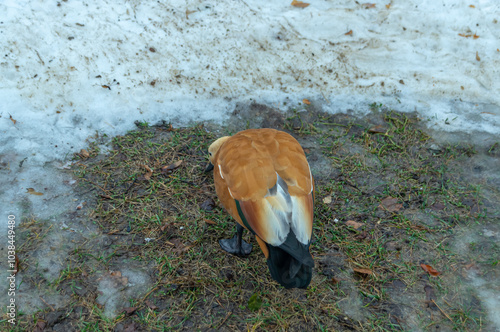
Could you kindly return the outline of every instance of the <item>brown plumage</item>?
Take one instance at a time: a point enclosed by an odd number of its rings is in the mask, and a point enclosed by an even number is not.
[[[306,288],[310,281],[314,263],[309,252],[309,247],[312,234],[314,182],[303,150],[299,143],[289,134],[272,129],[250,129],[238,133],[231,137],[223,137],[214,142],[209,149],[211,162],[214,167],[214,180],[217,194],[223,205],[239,225],[237,235],[231,240],[220,240],[222,249],[237,255],[248,255],[252,247],[240,239],[243,227],[252,232],[267,259],[272,277],[287,288],[296,287]]]

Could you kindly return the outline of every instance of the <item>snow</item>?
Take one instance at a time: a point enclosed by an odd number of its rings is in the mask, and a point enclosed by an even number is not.
[[[163,120],[184,124],[190,121],[223,120],[236,102],[254,100],[284,109],[284,102],[295,105],[304,98],[323,103],[325,111],[344,112],[351,109],[367,113],[369,103],[376,102],[404,111],[416,110],[443,130],[452,131],[460,130],[496,133],[500,132],[500,51],[500,4],[495,1],[408,1],[391,3],[375,1],[372,9],[352,1],[315,1],[307,8],[296,8],[285,2],[212,1],[129,1],[121,6],[112,1],[6,1],[0,5],[0,47],[6,53],[1,56],[0,125],[2,152],[16,150],[20,156],[29,156],[29,163],[41,164],[48,160],[59,159],[85,145],[85,139],[97,131],[115,135],[133,127],[133,121],[138,119],[152,123]],[[18,121],[14,125],[9,116]]]
[[[194,121],[224,121],[237,103],[259,102],[282,110],[296,106],[305,98],[329,112],[369,113],[369,104],[375,102],[402,111],[417,111],[430,127],[443,131],[500,134],[500,3],[496,0],[424,0],[386,1],[372,0],[373,9],[352,0],[312,1],[308,8],[294,8],[289,1],[195,0],[149,1],[130,0],[119,3],[109,0],[60,1],[34,0],[0,1],[0,171],[2,214],[15,213],[19,216],[25,210],[20,202],[28,202],[32,209],[48,217],[57,211],[43,207],[47,199],[59,199],[61,208],[71,200],[70,190],[62,181],[55,181],[54,167],[88,144],[86,140],[97,132],[111,136],[121,134],[134,127],[135,120],[153,123],[164,120],[178,126]],[[43,192],[45,196],[26,195],[26,187]]]

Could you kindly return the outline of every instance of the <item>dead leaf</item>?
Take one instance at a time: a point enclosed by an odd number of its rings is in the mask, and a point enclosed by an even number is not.
[[[150,167],[146,165],[142,165],[146,170],[147,171],[144,175],[144,177],[146,180],[150,180],[153,173],[153,171]]]
[[[126,314],[127,315],[129,316],[133,314],[137,309],[137,307],[126,307],[128,308],[124,308],[123,310]]]
[[[164,174],[170,174],[182,164],[183,162],[182,160],[178,160],[178,161],[174,163],[167,166],[163,166],[161,169],[161,173]]]
[[[323,203],[326,204],[330,204],[332,202],[332,198],[330,194],[329,196],[324,197],[323,199]]]
[[[391,5],[392,4],[387,4],[384,6],[388,9],[390,9]]]
[[[374,273],[369,269],[361,268],[360,268],[353,268],[353,272],[354,271],[361,274],[370,275]]]
[[[465,264],[465,268],[468,270],[470,270],[472,268],[477,269],[477,267],[475,263],[471,263],[466,265]]]
[[[185,252],[191,249],[192,248],[193,248],[196,246],[193,244],[186,246],[183,248],[183,252]]]
[[[413,229],[421,231],[432,232],[433,232],[433,231],[426,227],[421,225],[411,225],[410,228]]]
[[[470,8],[475,8],[475,6],[473,5],[469,5]]]
[[[44,331],[46,326],[46,322],[42,321],[38,321],[33,331],[34,332],[42,332]]]
[[[79,155],[84,159],[85,159],[90,157],[90,155],[88,151],[84,149],[81,149]]]
[[[107,85],[102,85],[102,88],[106,88],[110,90],[111,90],[111,87]]]
[[[159,308],[155,305],[149,300],[145,300],[145,303],[150,309],[155,310]]]
[[[208,224],[212,224],[213,225],[217,224],[217,223],[211,220],[207,219],[203,219],[205,223],[206,222]]]
[[[128,278],[124,276],[121,275],[123,274],[119,271],[112,271],[111,270],[110,275],[115,283],[120,285],[123,286],[127,286],[128,284]]]
[[[372,127],[367,131],[370,133],[381,134],[385,134],[387,130],[384,126],[380,125],[375,125],[377,126]]]
[[[10,119],[13,123],[15,125],[17,121],[18,120],[13,119],[11,115],[10,114]]]
[[[303,99],[303,101],[302,102],[307,105],[310,105],[312,103],[307,99]]]
[[[363,226],[365,224],[357,222],[352,220],[348,220],[347,222],[346,220],[346,225],[351,226],[356,229],[357,229]]]
[[[355,236],[356,239],[361,240],[368,238],[369,238],[369,236],[367,232],[365,231],[363,231],[363,232]]]
[[[212,198],[209,198],[204,201],[204,202],[200,204],[200,208],[206,211],[212,211],[216,206],[216,204]]]
[[[170,244],[173,244],[174,248],[173,247],[173,251],[179,254],[180,254],[187,251],[193,247],[195,246],[193,245],[185,246],[185,245],[180,239],[176,238],[172,239],[170,239]]]
[[[473,37],[473,39],[478,39],[480,36],[475,33],[473,34],[465,34],[459,33],[458,35],[462,37],[467,38]]]
[[[478,51],[476,51],[476,60],[479,61],[481,60],[479,56]]]
[[[437,271],[429,265],[425,264],[420,264],[421,268],[432,276],[437,276],[441,274],[441,273]]]
[[[443,210],[445,207],[442,203],[438,202],[429,207],[433,210],[436,211],[438,211]]]
[[[162,232],[166,230],[165,229],[169,226],[168,222],[165,222],[160,228],[160,229]]]
[[[135,322],[133,322],[129,324],[123,329],[123,332],[135,332],[139,331],[139,324]]]
[[[374,8],[376,7],[376,4],[372,3],[363,3],[362,5],[365,9]]]
[[[350,30],[346,33],[344,34],[347,35],[351,35],[354,33],[352,32],[354,31]]]
[[[341,280],[335,277],[332,277],[331,280],[332,284],[335,284],[333,285],[340,283]]]
[[[40,196],[45,194],[38,192],[33,189],[35,188],[27,188],[27,193],[34,195],[37,195]]]
[[[402,204],[398,204],[397,201],[397,199],[389,196],[382,200],[380,206],[379,204],[379,208],[384,209],[390,212],[396,212],[400,210],[403,206]]]
[[[293,0],[291,4],[293,6],[301,8],[305,8],[309,6],[310,5],[309,3],[305,3],[301,1]]]

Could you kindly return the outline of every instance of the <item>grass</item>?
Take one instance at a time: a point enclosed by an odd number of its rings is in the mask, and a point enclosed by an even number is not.
[[[29,282],[47,285],[71,299],[61,318],[52,323],[82,331],[135,330],[232,330],[269,331],[344,330],[367,331],[431,330],[437,327],[465,331],[479,331],[486,318],[484,310],[471,291],[465,291],[460,271],[466,263],[453,249],[452,242],[460,230],[491,221],[488,211],[484,208],[481,186],[461,180],[460,162],[477,154],[473,147],[456,145],[430,149],[433,139],[420,128],[418,118],[384,109],[382,105],[373,104],[374,119],[360,120],[349,116],[291,111],[282,126],[302,141],[315,173],[317,163],[314,238],[311,249],[316,261],[315,275],[308,290],[285,290],[271,279],[263,256],[253,239],[254,251],[247,259],[234,258],[220,250],[217,240],[233,236],[234,223],[217,201],[211,175],[204,172],[207,147],[217,136],[202,125],[185,128],[174,128],[169,125],[153,127],[143,122],[137,122],[138,130],[112,138],[112,149],[105,154],[101,153],[96,142],[89,145],[89,159],[78,155],[74,175],[79,181],[81,191],[91,194],[89,221],[93,234],[72,249],[57,279],[50,282],[38,276]],[[102,302],[102,283],[107,280],[119,285],[128,269],[138,269],[148,275],[147,289],[129,296],[125,307],[134,308],[132,313],[121,312],[116,318],[108,318]],[[25,262],[34,262],[29,253],[35,251],[50,228],[43,230],[46,223],[33,218],[24,224],[21,251]],[[499,246],[487,243],[469,245],[468,251],[482,268],[493,267],[498,263]],[[14,331],[33,330],[38,322],[49,322],[50,309],[22,317]],[[443,274],[432,278],[419,267],[421,263],[429,264]],[[488,249],[490,256],[479,259],[476,252],[480,247]],[[396,198],[396,206],[385,206],[383,200],[388,197]],[[129,287],[125,281],[116,291],[125,293]],[[250,298],[260,304],[249,308]],[[318,172],[326,164],[330,173]],[[347,220],[357,222],[356,227],[347,225]],[[221,128],[229,133],[235,129]]]

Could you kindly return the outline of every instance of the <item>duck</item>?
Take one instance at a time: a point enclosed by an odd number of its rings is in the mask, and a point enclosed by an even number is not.
[[[247,257],[252,252],[252,245],[241,239],[244,229],[253,234],[266,259],[271,277],[285,288],[307,288],[311,281],[314,262],[310,249],[313,227],[314,181],[305,153],[298,141],[288,133],[270,128],[244,130],[233,135],[219,138],[210,145],[208,150],[210,163],[208,169],[213,171],[214,182],[217,195],[223,206],[236,222],[236,233],[233,238],[220,240],[219,245],[224,251],[237,256]]]

